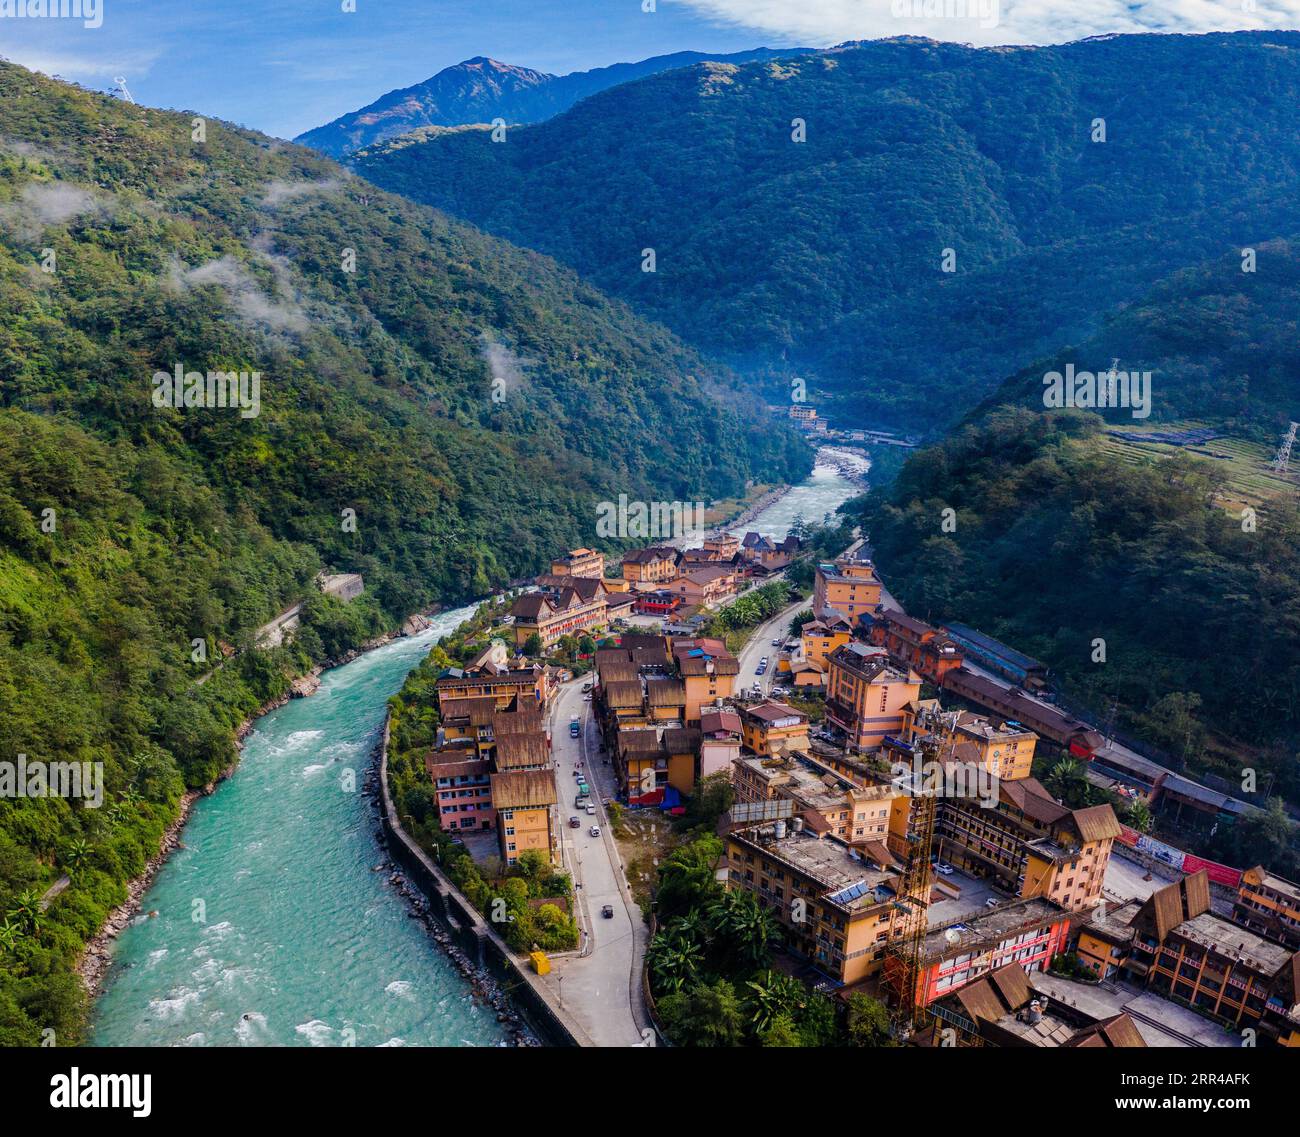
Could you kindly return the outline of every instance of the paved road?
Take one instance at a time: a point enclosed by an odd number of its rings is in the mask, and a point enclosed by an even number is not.
[[[795,615],[809,608],[812,600],[804,598],[786,607],[777,615],[755,629],[738,657],[740,670],[736,678],[735,694],[748,696],[755,681],[759,682],[762,691],[767,695],[778,678],[777,665],[778,648],[773,646],[771,641],[778,638],[784,643],[788,636],[789,625]],[[769,666],[765,675],[759,678],[757,674],[757,667],[763,655],[769,657]]]
[[[648,931],[628,891],[617,849],[608,827],[604,803],[614,795],[613,767],[603,764],[597,752],[599,741],[589,702],[584,701],[581,679],[563,687],[554,701],[551,714],[552,749],[559,799],[559,832],[563,862],[574,878],[579,922],[584,934],[582,954],[554,959],[552,973],[546,980],[597,1046],[643,1045],[643,1030],[648,1024],[641,997],[640,970]],[[598,813],[593,817],[574,807],[577,780],[572,773],[578,765],[588,774]],[[576,713],[580,718],[583,733],[576,739],[570,737],[568,721]],[[603,918],[600,913],[605,904],[613,905],[613,919]],[[580,828],[569,827],[569,817],[578,816]],[[592,825],[600,826],[600,837],[590,835]]]

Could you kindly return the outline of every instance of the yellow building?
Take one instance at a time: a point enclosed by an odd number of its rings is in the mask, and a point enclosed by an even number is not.
[[[829,657],[826,708],[828,721],[845,733],[850,747],[865,749],[879,746],[888,735],[907,741],[910,737],[920,698],[921,679],[914,671],[897,668],[879,650],[854,642],[835,649]]]
[[[608,621],[606,593],[597,581],[591,580],[597,587],[586,600],[578,588],[565,587],[549,593],[540,591],[522,595],[513,603],[510,613],[514,620],[513,630],[517,647],[522,649],[534,633],[539,636],[544,651],[552,647],[565,635],[578,635],[605,627]]]
[[[552,818],[552,808],[558,802],[553,769],[525,769],[493,774],[491,778],[492,802],[497,816],[498,832],[502,861],[507,864],[514,864],[522,853],[532,850],[542,851],[553,863],[555,859],[555,836]]]
[[[699,725],[702,707],[712,705],[733,695],[736,677],[739,673],[739,662],[718,639],[673,639],[670,644],[678,673],[685,685],[685,722],[689,725]]]
[[[793,813],[801,817],[816,833],[833,835],[851,845],[860,846],[875,842],[882,846],[876,853],[883,864],[894,860],[885,854],[894,799],[904,796],[902,790],[888,783],[863,785],[805,752],[776,758],[740,757],[731,763],[732,781],[737,803],[752,803],[781,799],[793,801]]]
[[[898,904],[902,883],[895,868],[833,837],[818,838],[796,817],[791,822],[734,831],[727,835],[727,888],[748,890],[770,909],[785,929],[787,947],[844,984],[853,984],[880,971],[891,940],[903,936],[915,920],[924,920],[924,903]]]
[[[677,574],[678,551],[670,546],[653,546],[625,553],[622,558],[622,576],[625,581],[646,584],[654,584],[673,580]]]
[[[953,745],[953,757],[961,761],[978,763],[991,773],[1006,781],[1029,778],[1038,735],[1018,724],[1003,723],[1000,727],[984,716],[968,712],[959,712],[945,740]]]
[[[846,620],[836,616],[825,619],[816,619],[805,624],[801,630],[801,655],[803,661],[817,664],[824,672],[828,664],[829,657],[835,649],[850,642],[853,637],[851,629]],[[792,662],[791,668],[793,672],[795,666]]]
[[[743,744],[753,753],[766,757],[780,756],[795,750],[806,751],[810,748],[808,716],[783,703],[766,702],[740,710]]]
[[[573,549],[565,555],[552,561],[550,571],[552,575],[600,579],[605,576],[605,557],[603,553],[587,548]]]

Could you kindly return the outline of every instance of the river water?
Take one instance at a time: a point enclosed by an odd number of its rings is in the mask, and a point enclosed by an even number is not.
[[[96,1045],[498,1045],[507,1037],[490,1007],[473,998],[469,986],[375,866],[387,858],[376,837],[370,802],[358,790],[383,721],[387,700],[435,641],[469,617],[473,606],[440,614],[428,632],[388,644],[324,675],[319,691],[259,717],[234,775],[194,805],[180,847],[164,865],[143,899],[140,915],[118,938],[109,975],[94,1011],[89,1041]],[[796,515],[814,523],[861,489],[822,458],[808,479],[737,530],[784,536]],[[342,788],[347,771],[353,772],[358,789]]]

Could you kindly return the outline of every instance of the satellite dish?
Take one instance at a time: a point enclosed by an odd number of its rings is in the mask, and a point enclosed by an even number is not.
[[[954,929],[950,928],[945,931],[944,935],[946,942],[951,945],[957,945],[960,941],[960,934]]]

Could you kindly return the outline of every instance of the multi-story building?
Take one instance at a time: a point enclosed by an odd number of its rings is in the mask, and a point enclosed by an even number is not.
[[[641,584],[657,584],[673,580],[677,576],[678,550],[670,546],[653,546],[625,553],[622,558],[622,576],[625,581]]]
[[[702,548],[707,552],[718,554],[724,559],[729,560],[740,553],[740,538],[725,532],[719,532],[711,535],[704,540]]]
[[[502,861],[509,865],[515,864],[522,852],[539,850],[553,862],[555,858],[555,834],[552,808],[558,801],[554,771],[550,769],[522,769],[491,774],[491,794],[498,818],[498,832]]]
[[[944,764],[954,785],[973,788],[971,793],[944,793],[937,802],[934,849],[939,858],[979,878],[989,879],[1010,895],[1022,898],[1045,898],[1070,911],[1088,911],[1099,902],[1113,841],[1122,831],[1109,804],[1074,810],[1058,804],[1033,777],[1008,782],[992,779],[979,766],[950,762]],[[905,815],[891,820],[891,848],[900,853],[905,847]]]
[[[740,710],[743,743],[752,753],[766,757],[774,757],[796,751],[809,750],[809,721],[806,715],[783,703],[768,701]]]
[[[853,636],[850,624],[842,617],[833,614],[827,619],[815,619],[802,626],[800,649],[802,661],[816,663],[824,672],[827,667],[830,654],[838,648],[850,642]]]
[[[605,576],[605,557],[603,553],[592,549],[580,548],[569,552],[563,556],[552,560],[550,571],[553,575],[601,579]]]
[[[1122,968],[1156,992],[1178,998],[1198,1010],[1241,1027],[1255,1027],[1268,1040],[1289,1047],[1300,1047],[1300,956],[1284,946],[1265,939],[1211,913],[1208,873],[1202,870],[1153,893],[1133,917],[1134,939]]]
[[[699,725],[702,708],[709,704],[717,704],[733,695],[735,680],[739,672],[739,662],[728,650],[721,640],[709,638],[674,638],[670,644],[676,671],[685,684],[685,722],[689,725]]]
[[[797,816],[789,823],[733,831],[727,834],[727,888],[748,890],[773,912],[785,930],[787,947],[842,983],[853,984],[880,971],[892,939],[905,935],[917,920],[924,920],[924,903],[898,903],[904,885],[895,867],[874,861],[866,851],[853,848],[835,837],[814,835]]]
[[[1047,970],[1054,956],[1065,952],[1069,936],[1070,915],[1058,905],[1040,898],[1019,900],[927,931],[921,950],[921,972],[918,979],[917,1000],[922,1007],[1012,963],[1029,973]]]
[[[853,846],[880,845],[873,851],[879,863],[892,865],[896,860],[886,845],[895,800],[904,794],[902,790],[889,783],[861,784],[806,753],[796,753],[778,758],[740,757],[732,765],[732,779],[736,802],[749,803],[784,799],[793,802],[793,812],[815,833],[832,835]]]
[[[1233,920],[1244,927],[1294,950],[1300,950],[1300,886],[1268,871],[1262,866],[1256,866],[1243,873],[1233,911]]]
[[[522,649],[534,633],[539,637],[543,650],[548,650],[565,635],[577,635],[606,627],[608,620],[606,593],[600,582],[591,578],[568,577],[571,582],[585,580],[595,588],[569,585],[550,590],[526,593],[517,598],[510,610],[516,645]]]
[[[1141,906],[1140,901],[1129,901],[1120,905],[1098,904],[1081,924],[1075,927],[1076,940],[1075,949],[1079,961],[1102,980],[1112,980],[1116,978],[1130,952],[1135,933],[1131,922]]]
[[[1063,1004],[1034,989],[1027,973],[1020,965],[1011,962],[930,1005],[940,1032],[952,1031],[954,1045],[967,1046],[1067,1048],[1143,1048],[1147,1045],[1133,1020],[1124,1012],[1097,1020],[1075,1007]]]
[[[498,709],[514,706],[543,706],[549,694],[546,670],[539,665],[533,664],[517,668],[488,667],[478,671],[471,671],[461,668],[446,668],[434,683],[439,699],[440,711],[445,712],[448,702],[486,696],[492,697]]]
[[[863,554],[864,542],[857,542],[835,561],[819,563],[815,568],[813,611],[816,617],[825,618],[828,613],[835,613],[854,624],[863,614],[873,612],[880,605],[882,587],[871,561]]]
[[[740,757],[742,729],[739,715],[733,710],[716,710],[701,712],[700,778],[704,778],[716,773],[730,773],[733,762]]]
[[[697,607],[713,607],[733,595],[736,588],[736,578],[730,565],[700,568],[677,577],[664,586],[669,590],[681,596],[685,603]]]
[[[952,745],[952,756],[959,761],[979,764],[1005,782],[1030,777],[1038,735],[1017,723],[1006,722],[999,725],[985,716],[963,711],[951,715],[945,740]]]
[[[870,642],[886,649],[891,656],[937,686],[942,685],[945,674],[962,666],[962,656],[958,645],[940,630],[897,611],[880,611],[866,614],[862,622],[867,628]]]
[[[826,704],[827,720],[846,735],[850,748],[865,749],[879,746],[888,735],[906,740],[910,737],[920,698],[921,679],[914,671],[896,666],[885,657],[865,645],[853,642],[835,649],[828,658],[828,676]]]
[[[426,770],[433,784],[439,826],[445,832],[490,829],[496,824],[490,781],[491,763],[486,759],[477,757],[477,748],[463,743],[450,745],[439,751],[432,751],[424,757]]]

